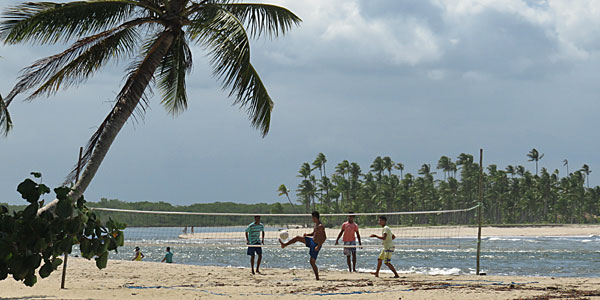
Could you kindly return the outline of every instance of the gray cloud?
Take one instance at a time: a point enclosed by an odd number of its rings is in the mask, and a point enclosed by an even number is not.
[[[263,139],[250,126],[244,112],[233,106],[212,76],[201,49],[194,49],[195,67],[189,81],[190,109],[177,118],[171,118],[154,99],[144,122],[126,127],[116,141],[86,195],[90,201],[105,197],[134,201],[166,201],[179,204],[216,201],[257,202],[278,202],[275,190],[282,182],[293,188],[297,182],[296,173],[302,161],[312,161],[318,152],[325,152],[331,165],[345,159],[359,162],[365,170],[376,155],[387,155],[404,163],[412,173],[423,163],[435,163],[441,154],[455,156],[462,152],[476,153],[481,146],[486,149],[486,163],[529,165],[524,154],[534,146],[547,155],[541,163],[550,169],[561,168],[561,160],[567,157],[574,167],[587,163],[593,168],[600,165],[597,154],[600,144],[597,133],[592,129],[598,124],[596,113],[600,108],[597,100],[598,36],[594,32],[598,17],[587,5],[598,5],[593,1],[570,6],[560,1],[485,1],[281,0],[276,2],[289,7],[304,19],[303,25],[286,36],[274,41],[259,40],[253,43],[253,60],[276,103],[270,135]],[[15,130],[8,138],[0,140],[0,202],[20,203],[15,191],[16,184],[31,171],[44,171],[44,181],[52,185],[60,183],[76,160],[77,152],[106,114],[121,83],[123,66],[112,66],[79,88],[60,92],[54,97],[29,103],[16,102],[11,108],[16,125]],[[18,70],[39,57],[58,51],[62,47],[1,46],[0,51],[0,92],[5,95],[14,82]],[[581,16],[576,22],[566,19],[569,12]],[[600,183],[592,172],[591,183]]]

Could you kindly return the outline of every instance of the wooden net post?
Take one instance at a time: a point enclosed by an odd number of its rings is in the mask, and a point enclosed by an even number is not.
[[[476,274],[480,276],[480,261],[481,241],[482,219],[483,192],[483,149],[480,149],[480,159],[479,163],[480,167],[479,178],[479,193],[478,216],[478,228],[477,245],[476,268]]]
[[[64,259],[62,272],[61,283],[61,289],[65,289],[66,272],[67,266],[68,255],[66,252],[64,255]],[[80,147],[79,151],[79,155],[77,167],[76,176],[76,184],[79,179],[79,177],[81,166],[83,147]]]

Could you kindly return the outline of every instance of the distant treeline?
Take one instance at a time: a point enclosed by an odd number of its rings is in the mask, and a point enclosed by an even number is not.
[[[278,203],[268,204],[264,203],[252,204],[246,204],[227,202],[204,203],[185,206],[175,206],[165,202],[127,202],[116,199],[109,199],[103,198],[98,202],[86,202],[88,207],[108,208],[145,211],[188,212],[217,213],[247,213],[259,215],[270,214],[295,214],[304,213],[303,205],[293,205],[289,203]],[[129,227],[189,227],[190,232],[192,226],[199,227],[234,226],[245,226],[253,221],[253,216],[214,216],[175,214],[150,214],[122,212],[95,211],[103,222],[111,218],[125,224]],[[464,213],[433,215],[388,216],[390,224],[395,226],[467,224],[474,224],[476,220],[474,211]],[[311,217],[273,217],[263,216],[261,222],[266,225],[283,227],[312,226]],[[329,228],[338,227],[346,220],[346,216],[337,216],[335,217],[321,217],[322,222]],[[359,216],[355,221],[366,226],[375,226],[377,222],[377,216]],[[20,210],[26,206],[9,206],[9,210]]]
[[[320,153],[312,163],[306,162],[301,165],[297,176],[300,182],[295,191],[297,201],[303,205],[306,211],[316,208],[323,212],[341,212],[351,210],[358,212],[401,211],[414,211],[467,208],[476,205],[479,201],[479,188],[480,168],[473,155],[462,153],[454,160],[447,156],[441,156],[436,165],[424,164],[418,169],[417,174],[406,172],[402,163],[393,161],[390,157],[377,156],[365,172],[359,164],[345,160],[335,165],[328,164],[324,154]],[[600,223],[600,186],[589,187],[589,178],[592,171],[586,163],[578,169],[571,166],[566,158],[563,162],[563,169],[549,170],[538,166],[544,155],[535,148],[525,155],[526,162],[533,171],[529,171],[524,165],[509,165],[504,168],[491,164],[483,167],[483,211],[484,223],[491,224],[556,223]],[[292,192],[284,184],[279,187],[280,195],[290,196]]]
[[[278,203],[268,204],[264,203],[252,204],[246,204],[227,202],[204,203],[185,206],[174,206],[165,202],[126,202],[115,199],[110,200],[103,198],[98,202],[87,202],[88,207],[96,207],[148,211],[198,212],[209,213],[254,213],[258,215],[271,213],[276,214],[295,214],[304,213],[302,205],[293,205],[289,203]],[[156,214],[146,214],[122,212],[114,212],[96,211],[102,220],[106,220],[110,217],[131,227],[179,227],[190,226],[204,227],[227,226],[245,226],[253,221],[253,216],[211,216]],[[431,215],[399,216],[389,217],[390,224],[408,226],[425,224],[426,225],[471,224],[475,223],[474,212],[444,215]],[[311,217],[263,217],[261,222],[266,225],[286,227],[307,226],[312,226]],[[345,220],[346,216],[323,217],[322,221],[326,227],[339,227]],[[364,225],[376,226],[377,216],[360,216],[357,221]]]
[[[252,204],[244,204],[228,202],[202,203],[194,204],[186,206],[175,206],[165,202],[126,202],[115,199],[107,199],[103,198],[98,202],[92,202],[88,203],[88,207],[116,208],[132,210],[153,211],[157,211],[221,213],[254,213],[258,214],[273,213],[303,213],[301,205],[283,205],[279,203],[268,204],[264,203]],[[136,227],[159,226],[163,227],[194,226],[242,226],[247,225],[253,221],[253,217],[231,216],[209,216],[141,214],[97,211],[97,214],[104,220],[110,217],[126,224],[130,227]],[[269,218],[262,221],[270,225],[296,223],[305,224],[307,218],[292,219],[288,218]]]

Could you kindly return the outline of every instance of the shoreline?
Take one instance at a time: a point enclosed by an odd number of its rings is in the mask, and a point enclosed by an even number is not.
[[[9,278],[0,282],[0,299],[197,299],[295,299],[348,299],[349,294],[354,299],[427,299],[435,300],[448,299],[600,299],[600,278],[533,277],[505,276],[445,275],[402,274],[399,279],[390,278],[390,274],[382,273],[379,279],[367,273],[353,273],[337,271],[321,271],[322,281],[315,281],[311,271],[302,269],[262,269],[263,274],[252,276],[248,268],[216,267],[110,260],[106,269],[98,270],[92,261],[72,257],[69,263],[65,290],[59,290],[61,267],[48,278],[40,280],[32,289]]]

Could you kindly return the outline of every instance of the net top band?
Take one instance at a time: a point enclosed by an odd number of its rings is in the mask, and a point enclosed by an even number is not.
[[[93,210],[113,212],[133,213],[152,214],[177,215],[191,215],[214,216],[250,216],[273,217],[311,217],[311,214],[272,214],[250,213],[215,213],[193,212],[163,211],[154,211],[134,210],[107,208],[89,208]],[[464,209],[429,211],[398,212],[389,212],[367,213],[351,213],[353,214],[346,213],[324,214],[320,214],[321,217],[334,216],[375,216],[406,215],[435,214],[465,212],[476,209],[479,205],[477,205],[470,208]]]

